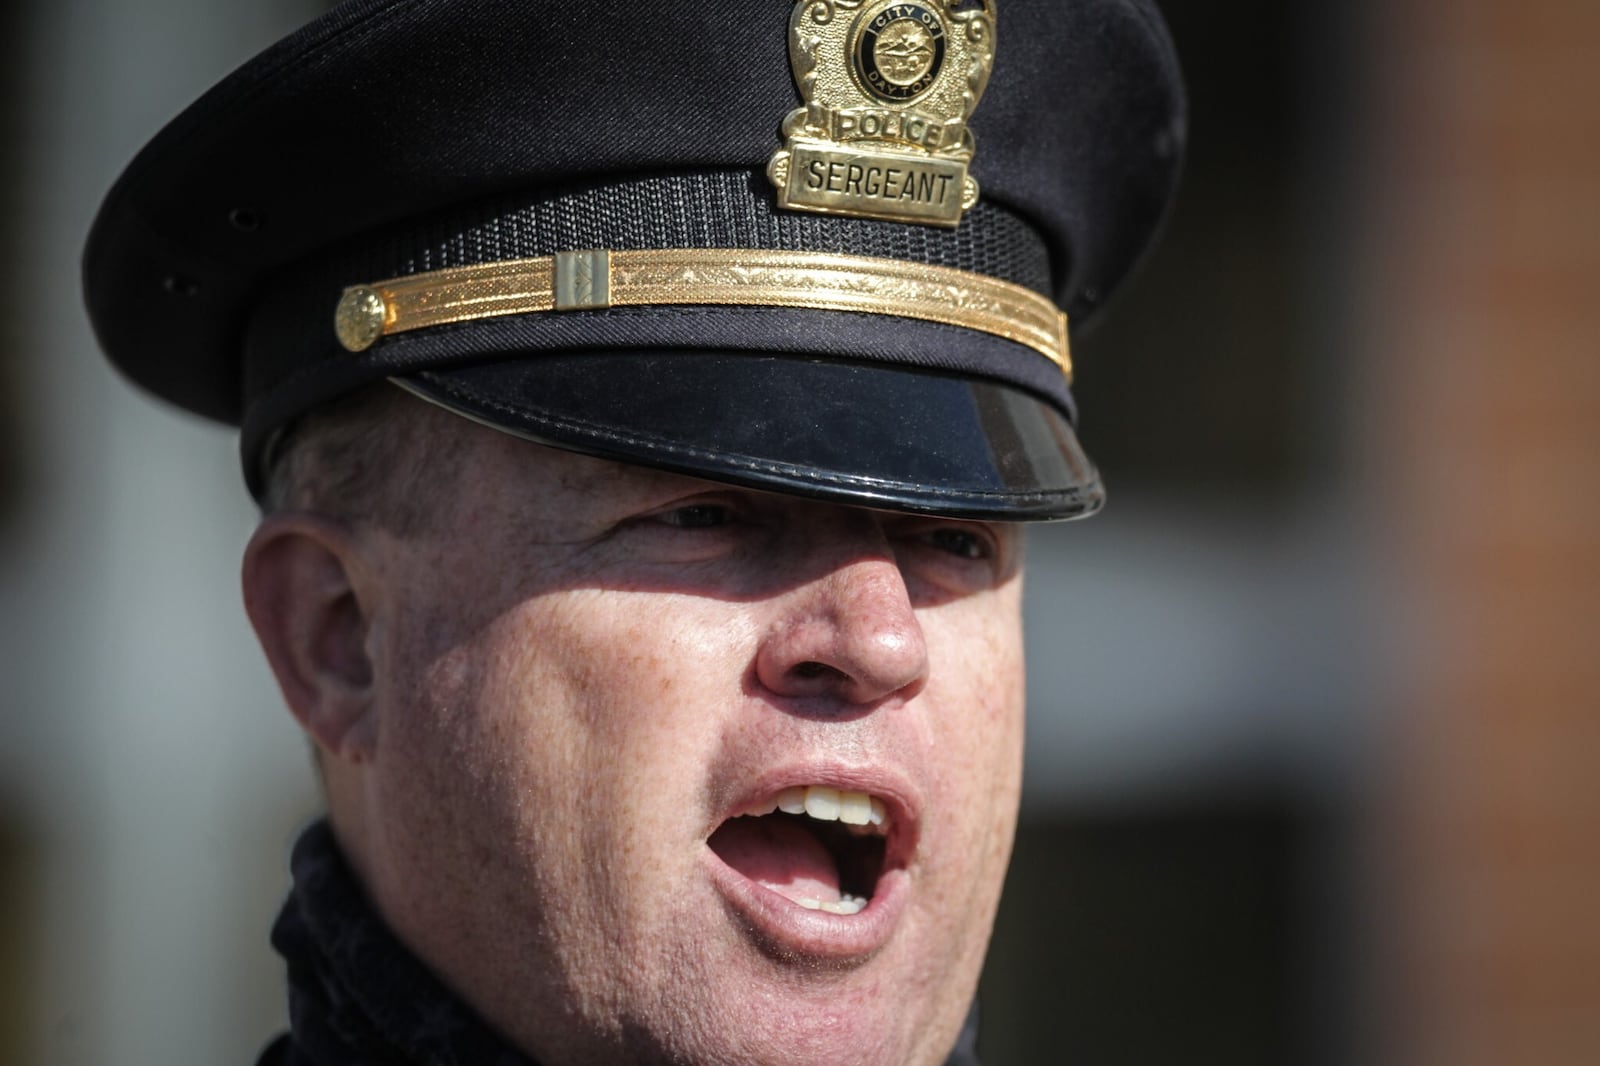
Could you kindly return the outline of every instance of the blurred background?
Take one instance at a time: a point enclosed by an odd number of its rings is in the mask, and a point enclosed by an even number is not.
[[[1600,96],[1600,6],[1585,0],[1235,0],[1227,5],[1169,2],[1166,8],[1192,88],[1191,168],[1165,244],[1076,352],[1084,437],[1111,485],[1111,508],[1093,521],[1040,531],[1030,546],[1030,742],[1024,822],[983,987],[987,1063],[1591,1066],[1600,1060]],[[154,130],[229,69],[323,8],[319,0],[8,0],[0,20],[0,379],[0,1063],[245,1063],[284,1020],[281,968],[265,937],[284,891],[288,843],[317,807],[307,756],[244,623],[234,575],[253,518],[230,434],[133,393],[100,359],[80,306],[77,257],[99,197]]]

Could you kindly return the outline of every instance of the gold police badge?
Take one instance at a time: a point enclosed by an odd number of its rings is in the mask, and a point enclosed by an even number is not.
[[[966,172],[975,147],[967,122],[987,84],[993,62],[996,0],[800,0],[790,18],[790,59],[805,106],[790,113],[782,124],[786,145],[771,158],[767,173],[778,190],[779,205],[791,209],[955,227],[978,198],[978,185]]]

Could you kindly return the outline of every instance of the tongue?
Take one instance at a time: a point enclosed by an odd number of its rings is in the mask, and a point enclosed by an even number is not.
[[[810,899],[822,902],[838,902],[841,898],[838,870],[832,856],[816,837],[798,821],[775,816],[757,817],[745,816],[727,820],[707,842],[723,861],[746,877],[792,900]]]

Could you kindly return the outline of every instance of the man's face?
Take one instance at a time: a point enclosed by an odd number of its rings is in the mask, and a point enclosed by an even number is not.
[[[939,1062],[953,1043],[977,980],[1012,840],[1019,789],[1022,722],[1019,537],[1014,527],[892,515],[749,491],[545,449],[462,423],[470,441],[452,497],[429,532],[407,539],[364,533],[376,591],[369,610],[379,740],[362,773],[361,873],[399,936],[500,1030],[547,1061]]]

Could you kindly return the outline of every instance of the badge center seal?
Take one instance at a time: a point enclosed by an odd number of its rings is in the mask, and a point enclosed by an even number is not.
[[[945,53],[945,25],[938,15],[923,5],[894,3],[875,12],[868,10],[859,21],[853,53],[853,68],[862,86],[868,93],[887,101],[902,102],[914,99],[932,87],[942,69]]]

